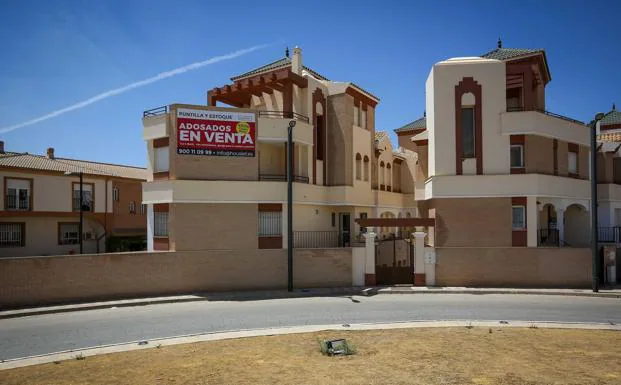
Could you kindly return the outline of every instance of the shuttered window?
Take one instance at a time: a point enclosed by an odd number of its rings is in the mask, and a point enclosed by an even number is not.
[[[258,236],[262,237],[273,236],[282,236],[282,213],[275,211],[271,211],[269,212],[259,212],[259,221]]]

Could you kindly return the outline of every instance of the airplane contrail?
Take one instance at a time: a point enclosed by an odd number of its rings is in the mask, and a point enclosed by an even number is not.
[[[148,85],[161,80],[190,71],[226,60],[230,60],[257,50],[266,48],[269,44],[263,44],[243,49],[227,54],[213,57],[203,61],[197,62],[158,74],[158,75],[98,94],[90,98],[67,107],[54,111],[42,116],[14,125],[0,128],[0,133],[5,133],[41,122],[80,108],[82,108],[99,101],[110,97],[115,96],[133,89]]]

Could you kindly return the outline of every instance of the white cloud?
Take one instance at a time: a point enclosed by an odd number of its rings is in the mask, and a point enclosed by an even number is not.
[[[17,129],[36,124],[66,113],[75,110],[82,108],[107,98],[115,96],[128,91],[154,83],[167,78],[223,61],[233,59],[251,52],[262,49],[269,45],[258,45],[252,47],[243,49],[227,54],[211,58],[203,61],[197,62],[168,71],[164,72],[152,77],[101,93],[90,98],[61,109],[57,110],[36,118],[14,125],[0,128],[0,133],[6,133]]]

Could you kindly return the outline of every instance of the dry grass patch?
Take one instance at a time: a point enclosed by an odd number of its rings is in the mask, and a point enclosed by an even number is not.
[[[426,329],[407,329],[371,331],[326,332],[229,340],[181,345],[91,357],[85,359],[0,371],[0,384],[52,384],[57,385],[80,384],[316,384],[498,384],[506,385],[573,384],[621,384],[621,332],[607,331],[494,328],[472,328]],[[344,357],[327,357],[319,353],[318,339],[346,337],[356,348],[358,354]]]

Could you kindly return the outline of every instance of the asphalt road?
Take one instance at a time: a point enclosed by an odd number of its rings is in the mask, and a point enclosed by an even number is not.
[[[274,327],[327,324],[392,322],[430,320],[505,320],[615,323],[621,325],[621,300],[615,299],[554,296],[503,295],[471,295],[427,294],[423,295],[380,295],[372,297],[323,297],[251,301],[193,302],[106,309],[34,316],[0,320],[0,360],[9,359],[95,346],[207,332]]]

